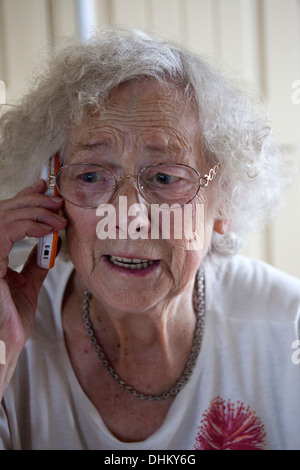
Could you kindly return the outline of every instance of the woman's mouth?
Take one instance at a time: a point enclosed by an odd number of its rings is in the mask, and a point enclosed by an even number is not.
[[[114,265],[129,269],[137,269],[139,270],[147,268],[153,264],[154,262],[155,261],[151,260],[132,258],[126,258],[113,256],[109,256],[109,259]]]
[[[157,260],[152,259],[138,258],[138,254],[137,256],[132,255],[132,259],[129,254],[125,258],[121,253],[117,255],[104,255],[103,258],[105,264],[117,274],[125,275],[127,276],[142,277],[150,275],[152,273],[154,273],[160,264],[161,260],[157,259]]]

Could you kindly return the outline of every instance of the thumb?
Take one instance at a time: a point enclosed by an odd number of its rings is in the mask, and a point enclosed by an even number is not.
[[[32,282],[33,286],[36,291],[37,295],[47,275],[49,270],[41,267],[37,263],[37,252],[38,248],[37,245],[32,249],[25,263],[21,273],[27,280]],[[58,244],[56,257],[61,247],[61,240],[59,236],[58,240]]]
[[[37,295],[48,273],[48,269],[40,267],[37,263],[37,245],[35,245],[28,257],[22,269],[20,274],[21,274],[29,281],[31,281],[35,288]]]

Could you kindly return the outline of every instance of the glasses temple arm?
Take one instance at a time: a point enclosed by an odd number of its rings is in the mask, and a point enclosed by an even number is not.
[[[212,181],[218,172],[220,165],[220,163],[218,163],[211,169],[210,170],[208,174],[206,174],[200,178],[205,182],[201,185],[203,186],[207,186],[210,180],[211,181]]]

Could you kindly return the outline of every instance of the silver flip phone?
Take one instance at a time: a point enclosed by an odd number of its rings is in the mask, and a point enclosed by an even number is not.
[[[58,236],[58,232],[51,232],[43,237],[39,239],[38,245],[37,260],[37,264],[43,268],[50,269],[54,266],[57,249]],[[52,196],[57,196],[58,194],[57,189],[49,185],[49,175],[55,175],[59,168],[59,158],[57,154],[50,159],[48,166],[44,168],[41,175],[47,182],[48,188],[45,194]]]

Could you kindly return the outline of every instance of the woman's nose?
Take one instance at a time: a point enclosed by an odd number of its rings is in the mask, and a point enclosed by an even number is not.
[[[149,234],[151,230],[150,223],[150,208],[148,203],[144,200],[139,191],[137,185],[137,177],[132,175],[127,175],[122,177],[119,183],[119,187],[113,201],[116,211],[116,216],[117,232],[119,232],[119,237],[117,233],[117,238],[129,238],[133,239],[144,238],[149,238]]]
[[[128,174],[128,175],[123,176],[119,177],[117,190],[114,196],[114,200],[111,202],[115,203],[120,196],[125,197],[126,197],[128,201],[130,204],[139,203],[141,199],[141,196],[138,189],[137,182],[137,176]]]

